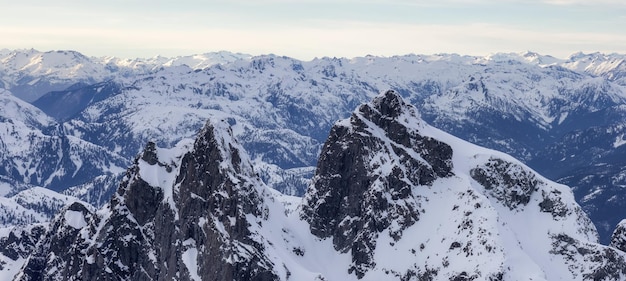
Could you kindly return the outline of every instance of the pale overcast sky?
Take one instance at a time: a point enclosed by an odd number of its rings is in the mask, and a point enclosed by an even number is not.
[[[626,0],[441,0],[437,1],[413,0],[202,0],[119,0],[97,1],[75,0],[28,0],[14,1],[0,0],[0,48],[16,49],[33,48],[43,51],[69,49],[78,51],[90,56],[151,57],[156,55],[173,56],[224,50],[255,55],[272,53],[307,60],[321,56],[351,57],[369,55],[390,56],[408,54],[456,53],[466,55],[485,55],[496,52],[522,52],[528,50],[564,58],[577,51],[589,52],[626,53]]]

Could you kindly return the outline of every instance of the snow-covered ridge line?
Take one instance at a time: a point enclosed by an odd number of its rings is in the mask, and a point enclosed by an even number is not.
[[[0,53],[0,87],[14,90],[14,94],[23,99],[30,102],[34,101],[47,92],[63,90],[78,83],[91,84],[111,80],[122,80],[126,77],[131,77],[142,74],[150,73],[165,67],[187,66],[193,69],[202,69],[213,65],[227,63],[243,59],[248,59],[252,56],[246,54],[225,52],[217,52],[168,58],[159,56],[145,59],[141,58],[125,59],[114,57],[88,57],[78,52],[65,50],[41,52],[33,49],[28,50],[6,50]],[[36,91],[21,89],[25,87],[34,89]]]

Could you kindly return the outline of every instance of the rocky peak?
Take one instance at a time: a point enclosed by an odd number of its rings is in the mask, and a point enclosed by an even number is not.
[[[82,256],[88,245],[88,241],[80,233],[84,231],[87,233],[96,231],[94,227],[98,224],[99,219],[91,209],[91,207],[79,202],[75,202],[61,210],[60,212],[50,224],[50,228],[45,234],[42,240],[39,242],[14,280],[72,280],[80,276],[79,271],[79,266],[85,262]]]
[[[381,117],[393,119],[398,117],[402,114],[404,110],[410,110],[414,107],[409,107],[400,96],[394,90],[389,90],[384,93],[374,98],[370,104],[364,104],[363,107],[370,107],[376,110],[381,116]]]
[[[53,224],[45,239],[20,274],[22,280],[54,278],[67,281],[68,276],[79,276],[84,280],[198,280],[196,276],[215,276],[214,280],[276,280],[272,263],[262,254],[264,246],[254,238],[253,225],[260,224],[267,212],[264,208],[261,189],[262,183],[254,172],[247,156],[241,147],[234,139],[227,123],[209,121],[201,131],[195,141],[185,140],[172,149],[164,149],[150,142],[128,170],[109,205],[97,213],[102,215],[96,218],[79,204],[70,205]],[[67,254],[56,253],[59,244],[70,245],[76,249]],[[47,252],[71,263],[49,262]]]
[[[150,165],[154,165],[158,163],[158,157],[156,149],[156,144],[153,142],[148,142],[142,153],[141,159]]]
[[[27,226],[20,226],[12,228],[7,236],[0,238],[0,254],[1,254],[13,261],[23,258],[27,258],[44,235],[46,231],[46,224],[34,224]],[[3,270],[5,266],[6,261],[0,261],[0,270]]]
[[[207,123],[199,134],[192,151],[183,157],[175,185],[179,187],[175,195],[175,201],[178,208],[181,241],[194,241],[189,245],[184,245],[184,249],[198,249],[198,274],[206,276],[216,272],[220,273],[216,280],[273,280],[277,278],[273,272],[272,264],[263,254],[263,245],[253,239],[252,224],[262,223],[266,212],[260,188],[263,184],[253,170],[247,155],[243,149],[233,137],[231,129],[226,122]],[[248,249],[246,253],[241,253],[242,246]],[[257,218],[250,222],[250,217]]]
[[[403,230],[416,222],[423,211],[413,196],[413,188],[432,184],[436,179],[450,176],[452,168],[452,148],[446,144],[434,139],[420,135],[422,124],[415,108],[405,103],[399,95],[391,90],[376,97],[371,103],[360,106],[349,119],[338,122],[331,130],[330,135],[322,150],[313,182],[305,196],[302,217],[309,222],[312,233],[322,238],[332,237],[335,249],[345,253],[351,252],[353,263],[351,270],[358,277],[362,277],[367,270],[375,266],[373,254],[378,236],[385,230],[396,240],[400,238]]]

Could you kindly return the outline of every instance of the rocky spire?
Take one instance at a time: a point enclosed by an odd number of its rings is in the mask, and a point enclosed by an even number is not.
[[[261,223],[264,214],[262,194],[259,189],[262,184],[254,172],[245,153],[232,136],[232,132],[226,123],[209,121],[199,134],[195,142],[183,141],[174,149],[163,149],[150,142],[128,171],[108,206],[98,213],[102,217],[94,217],[93,213],[82,212],[84,220],[80,223],[81,228],[73,228],[71,223],[62,224],[63,217],[57,219],[41,244],[22,271],[18,280],[70,280],[74,278],[84,280],[197,280],[196,276],[211,276],[211,280],[276,280],[271,263],[262,254],[263,246],[252,238],[251,224]],[[65,212],[74,212],[78,205],[73,205]],[[60,262],[50,262],[49,255],[54,256]],[[69,244],[76,251],[64,252]]]
[[[322,150],[313,182],[304,200],[302,216],[310,225],[312,233],[321,238],[332,237],[335,248],[339,251],[352,253],[353,267],[349,270],[360,277],[370,268],[374,267],[373,255],[376,240],[380,233],[389,228],[389,234],[397,240],[401,235],[403,230],[417,221],[422,211],[420,206],[413,197],[412,189],[424,185],[431,185],[435,179],[450,176],[452,167],[452,150],[450,146],[437,140],[420,135],[421,122],[414,107],[407,105],[395,91],[388,91],[376,97],[371,103],[360,106],[352,115],[348,121],[336,123],[332,129],[329,137]]]
[[[81,266],[85,261],[83,259],[83,251],[88,247],[89,243],[81,233],[92,233],[95,231],[94,226],[98,224],[99,218],[95,215],[93,211],[82,203],[75,202],[62,210],[53,220],[49,229],[30,256],[14,280],[26,281],[29,280],[79,280],[83,277],[80,270]]]

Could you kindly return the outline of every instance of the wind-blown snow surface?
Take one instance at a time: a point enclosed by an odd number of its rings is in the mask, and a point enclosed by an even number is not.
[[[626,278],[626,254],[613,248],[597,244],[597,232],[575,201],[568,187],[549,181],[508,155],[470,144],[430,126],[420,119],[415,108],[406,104],[396,93],[388,91],[354,111],[350,118],[336,123],[324,147],[313,182],[299,207],[293,208],[294,199],[270,189],[258,178],[247,155],[225,121],[209,121],[194,143],[183,141],[172,149],[164,149],[150,143],[131,169],[110,204],[94,214],[75,205],[52,223],[63,233],[49,231],[46,236],[52,244],[42,243],[17,276],[17,280],[29,280],[29,274],[42,274],[46,277],[69,281],[76,276],[82,278],[143,279],[214,280],[373,280],[594,280],[605,278],[615,280]],[[72,242],[71,257],[59,257],[52,246],[57,235]],[[352,163],[365,172],[359,175],[341,168],[342,163]],[[326,233],[319,221],[327,221],[338,228]],[[52,259],[53,263],[42,266],[31,261]],[[81,209],[86,222],[76,219]],[[325,185],[336,180],[346,185]]]

